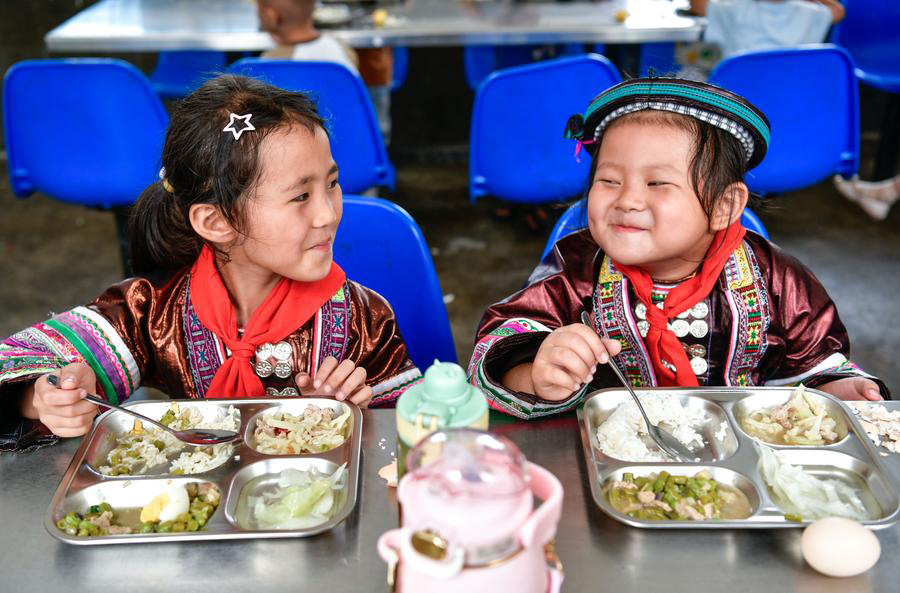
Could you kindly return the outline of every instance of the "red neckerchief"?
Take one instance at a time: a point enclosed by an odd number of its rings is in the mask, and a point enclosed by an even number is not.
[[[215,373],[207,393],[209,398],[235,398],[260,397],[264,395],[264,387],[251,362],[258,346],[264,343],[282,340],[309,320],[342,286],[346,277],[342,269],[334,262],[326,278],[315,282],[298,282],[283,277],[249,319],[242,336],[238,336],[237,319],[231,299],[215,264],[215,255],[209,247],[204,247],[192,268],[190,284],[191,300],[197,316],[201,323],[221,338],[232,354]]]
[[[741,243],[746,232],[739,220],[729,227],[716,233],[700,270],[695,276],[683,282],[668,292],[661,309],[654,305],[651,298],[654,280],[640,267],[624,265],[614,262],[616,267],[629,279],[639,300],[646,306],[649,329],[644,341],[656,373],[658,386],[698,386],[697,378],[692,369],[686,353],[677,337],[668,327],[668,321],[698,303],[710,293],[730,256]],[[675,372],[661,364],[663,360],[675,366]]]

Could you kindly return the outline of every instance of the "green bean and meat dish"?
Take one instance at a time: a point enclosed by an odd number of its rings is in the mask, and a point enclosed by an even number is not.
[[[696,521],[726,519],[743,519],[751,516],[752,510],[748,499],[740,490],[717,482],[707,473],[701,471],[692,477],[673,475],[663,472],[636,477],[630,472],[625,472],[621,480],[613,481],[607,485],[606,492],[609,502],[614,509],[632,518],[646,520],[665,520]]]

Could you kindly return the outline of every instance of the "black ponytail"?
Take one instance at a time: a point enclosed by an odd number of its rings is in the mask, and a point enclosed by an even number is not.
[[[131,256],[133,272],[137,275],[148,275],[155,272],[179,269],[191,265],[199,254],[203,244],[201,237],[195,233],[190,224],[187,211],[183,209],[174,195],[167,190],[162,182],[156,182],[147,187],[132,208],[130,218]]]

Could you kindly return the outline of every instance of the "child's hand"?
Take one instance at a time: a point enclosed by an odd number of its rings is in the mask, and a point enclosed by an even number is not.
[[[361,407],[366,408],[373,395],[371,388],[364,383],[367,375],[365,368],[359,367],[351,360],[345,360],[339,364],[334,357],[326,357],[313,380],[308,373],[299,373],[295,376],[295,380],[303,395],[334,395],[339,402],[348,398],[353,403]]]
[[[883,400],[878,385],[872,380],[861,377],[850,377],[833,381],[819,385],[816,389],[826,392],[846,401],[856,400],[879,401]]]
[[[97,405],[83,399],[88,393],[96,391],[96,377],[89,365],[82,363],[72,363],[58,371],[59,388],[50,384],[46,375],[39,378],[25,394],[21,407],[22,415],[27,418],[38,419],[57,436],[66,437],[82,436],[88,432],[97,413]]]
[[[550,401],[559,401],[568,397],[593,378],[597,363],[604,364],[621,351],[621,345],[617,340],[601,339],[594,329],[582,323],[578,323],[557,328],[544,340],[535,357],[531,370],[531,378],[535,395]]]

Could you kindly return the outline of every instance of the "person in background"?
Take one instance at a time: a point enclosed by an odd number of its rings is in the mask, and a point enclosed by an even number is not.
[[[862,181],[856,176],[849,180],[844,179],[840,176],[834,176],[834,183],[839,192],[847,199],[859,205],[872,219],[879,220],[886,219],[893,204],[900,199],[900,174],[889,179],[874,182]]]
[[[590,389],[621,385],[606,364],[615,364],[634,387],[773,386],[804,384],[847,400],[879,400],[888,394],[886,386],[851,362],[849,337],[831,298],[810,270],[764,238],[744,229],[739,220],[749,198],[743,175],[763,160],[771,134],[766,116],[742,97],[713,85],[674,78],[641,78],[618,84],[595,97],[584,114],[570,118],[565,135],[585,145],[592,157],[586,204],[588,228],[561,238],[522,290],[489,307],[481,320],[468,373],[472,383],[483,389],[495,409],[524,418],[559,413],[577,405]]]
[[[304,61],[324,61],[340,63],[358,75],[358,57],[355,51],[336,37],[320,31],[315,26],[313,16],[316,0],[257,0],[258,14],[262,29],[270,34],[277,45],[275,49],[263,53],[262,57],[276,59],[290,59]]]
[[[116,404],[128,399],[141,385],[160,389],[174,399],[330,396],[362,406],[388,406],[421,375],[410,359],[391,307],[382,297],[347,278],[332,256],[343,205],[338,166],[331,155],[330,140],[314,103],[305,94],[286,91],[251,78],[226,75],[210,80],[181,102],[171,118],[163,150],[160,180],[147,187],[133,208],[131,236],[134,270],[142,275],[114,284],[90,304],[65,311],[0,341],[0,450],[21,450],[51,443],[58,437],[77,437],[89,431],[98,407],[83,398],[94,392]],[[47,375],[56,375],[59,385],[51,384]]]
[[[836,0],[691,0],[691,12],[698,16],[706,16],[707,22],[702,43],[679,47],[678,56],[684,67],[679,73],[679,77],[704,81],[719,61],[741,51],[770,49],[823,42],[832,24],[842,21],[845,14],[844,7]]]

